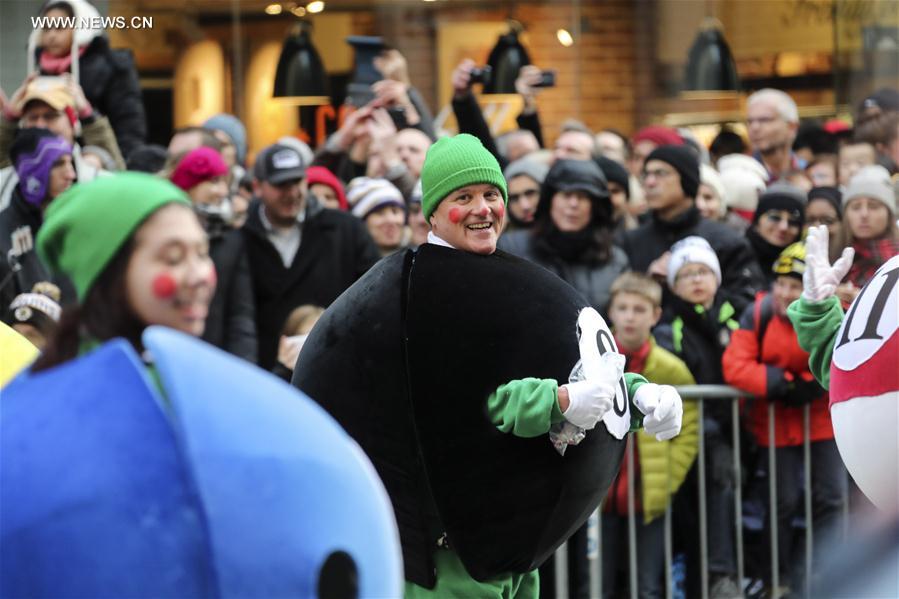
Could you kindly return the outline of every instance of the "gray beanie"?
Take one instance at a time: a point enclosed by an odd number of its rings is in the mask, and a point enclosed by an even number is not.
[[[886,205],[894,216],[897,212],[897,205],[896,192],[887,170],[879,165],[870,165],[862,168],[851,178],[843,196],[842,203],[844,209],[851,200],[857,197],[867,197],[881,202]]]
[[[549,167],[545,164],[527,157],[523,157],[510,163],[504,170],[503,175],[507,182],[511,181],[515,177],[524,175],[529,177],[541,185],[544,183]]]

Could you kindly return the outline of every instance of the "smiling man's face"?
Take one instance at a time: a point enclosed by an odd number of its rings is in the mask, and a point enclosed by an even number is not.
[[[473,184],[455,190],[444,199],[430,217],[431,228],[436,235],[457,249],[479,254],[490,255],[496,250],[496,243],[502,229],[505,217],[505,206],[502,192],[493,184]]]

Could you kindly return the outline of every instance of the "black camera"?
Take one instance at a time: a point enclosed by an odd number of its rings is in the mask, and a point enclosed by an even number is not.
[[[556,70],[545,70],[541,72],[541,78],[540,82],[535,84],[534,87],[554,87],[556,84]]]
[[[479,83],[482,84],[489,84],[492,68],[488,65],[481,67],[475,67],[469,72],[470,78],[469,80],[471,84]]]

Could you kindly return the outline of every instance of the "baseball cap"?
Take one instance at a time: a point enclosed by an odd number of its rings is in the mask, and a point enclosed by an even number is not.
[[[57,111],[62,111],[68,106],[74,107],[74,99],[60,77],[38,77],[29,83],[22,99],[16,109],[22,111],[28,103],[34,100],[39,100],[44,102]]]
[[[293,148],[283,145],[275,144],[265,148],[257,155],[254,167],[254,175],[257,180],[264,181],[274,185],[279,185],[288,181],[303,179],[307,168],[299,152]]]
[[[879,109],[884,112],[894,111],[899,110],[899,91],[891,88],[881,88],[868,96],[863,100],[860,107],[862,112],[869,109]]]

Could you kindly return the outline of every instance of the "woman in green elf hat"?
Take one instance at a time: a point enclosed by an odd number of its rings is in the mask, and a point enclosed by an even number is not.
[[[506,216],[507,188],[497,161],[474,136],[462,134],[439,140],[429,149],[422,171],[422,214],[432,227],[425,245],[383,259],[327,309],[309,336],[294,371],[293,382],[330,412],[370,456],[390,495],[399,528],[404,560],[406,597],[537,597],[539,590],[537,567],[586,520],[599,504],[621,461],[624,435],[642,420],[647,431],[667,440],[679,432],[682,414],[681,400],[673,388],[651,384],[637,374],[623,374],[624,363],[603,320],[574,289],[544,269],[495,249]],[[642,413],[631,412],[629,398]]]
[[[210,300],[215,290],[216,274],[208,252],[208,240],[184,192],[166,180],[138,173],[122,173],[72,188],[48,208],[45,221],[37,238],[37,249],[44,263],[53,271],[66,274],[75,286],[79,304],[65,308],[56,334],[35,366],[35,370],[43,370],[71,359],[112,338],[124,337],[139,353],[143,351],[141,335],[146,327],[155,323],[197,336],[202,334]]]

